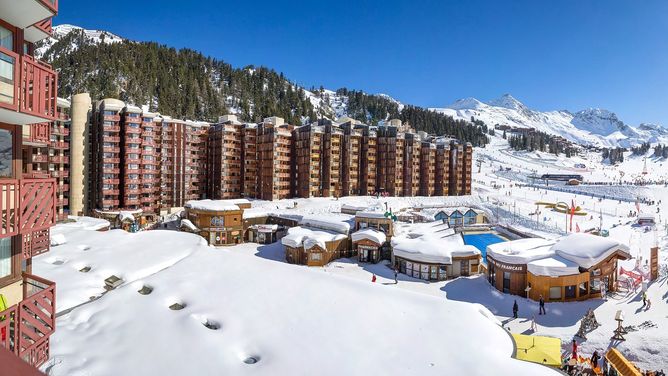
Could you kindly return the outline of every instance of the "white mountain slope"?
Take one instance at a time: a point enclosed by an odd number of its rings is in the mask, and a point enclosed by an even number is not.
[[[36,49],[35,54],[40,59],[46,51],[54,44],[66,35],[76,31],[83,31],[83,34],[87,43],[95,44],[104,43],[110,44],[113,43],[117,43],[127,40],[107,31],[95,30],[90,30],[84,29],[78,26],[67,24],[54,26],[52,36],[44,40],[40,47]],[[79,47],[74,41],[71,49],[75,50]]]
[[[484,121],[489,127],[497,124],[523,128],[533,128],[546,133],[558,135],[577,143],[586,145],[607,146],[620,146],[627,147],[644,142],[668,142],[668,130],[658,125],[652,124],[642,124],[636,128],[629,126],[622,121],[612,112],[605,110],[592,108],[580,111],[574,114],[565,110],[544,112],[532,110],[513,97],[508,93],[501,97],[485,103],[473,98],[461,99],[444,108],[432,108],[431,110],[465,120],[470,121],[472,117]]]

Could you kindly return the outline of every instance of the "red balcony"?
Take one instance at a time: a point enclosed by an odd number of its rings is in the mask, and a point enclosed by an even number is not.
[[[70,134],[70,130],[68,128],[55,126],[51,129],[51,133],[55,135],[66,136]]]
[[[142,132],[141,128],[139,127],[132,127],[126,126],[125,128],[125,132],[128,134],[141,134]]]
[[[119,122],[120,120],[120,115],[109,115],[105,114],[104,116],[103,114],[103,120],[106,121]],[[108,127],[112,127],[108,125],[104,125],[105,130],[107,130]],[[119,131],[120,129],[120,128],[117,124],[116,126],[119,127]]]
[[[0,237],[6,237],[21,234],[28,234],[47,229],[55,224],[56,209],[55,198],[55,189],[56,183],[54,179],[0,179],[0,214],[2,218],[0,230]]]
[[[19,111],[25,114],[33,116],[40,119],[55,120],[57,116],[56,102],[57,100],[57,75],[50,66],[27,55],[21,56],[20,79],[21,85],[19,93],[20,95],[20,105]],[[39,121],[28,121],[27,124]]]
[[[30,144],[40,146],[45,146],[50,143],[51,129],[51,123],[36,123],[34,124],[30,124],[29,129],[29,133],[27,137],[23,139],[25,144]]]
[[[103,164],[116,164],[120,163],[120,158],[104,158],[104,156],[102,160]]]
[[[103,178],[102,181],[103,184],[108,184],[115,185],[119,184],[119,181],[121,181],[117,178],[107,179]]]
[[[105,136],[107,135],[103,136],[103,142],[117,143],[120,142],[120,137],[118,136]]]
[[[103,125],[103,130],[107,132],[116,132],[114,133],[120,132],[120,126],[118,125],[105,125],[107,124]],[[114,116],[108,115],[106,115],[105,118],[108,117],[112,117]]]
[[[120,147],[112,147],[104,146],[103,148],[103,152],[110,153],[120,153]]]
[[[54,155],[55,156],[51,156],[50,159],[52,163],[69,163],[69,158],[68,156],[64,156]]]
[[[69,184],[61,184],[56,186],[56,189],[58,193],[68,192],[69,190]]]
[[[60,141],[56,141],[51,143],[52,148],[60,150],[64,150],[69,149],[69,142]]]
[[[125,199],[124,202],[125,205],[138,205],[140,204],[140,200],[137,198],[133,199]]]
[[[102,202],[103,206],[118,206],[119,204],[119,200],[113,199],[103,199]]]
[[[26,179],[47,179],[51,177],[51,175],[48,171],[38,170],[34,170],[29,173],[27,173],[23,174],[23,178]]]
[[[55,171],[51,171],[51,176],[54,178],[65,178],[69,177],[69,171],[67,170],[59,171],[61,170],[53,170]]]
[[[0,317],[4,318],[0,323],[0,331],[2,335],[0,339],[0,345],[34,367],[40,367],[49,357],[49,337],[55,330],[55,310],[56,294],[55,283],[50,281],[24,272],[23,277],[23,299],[17,304],[11,306],[4,311],[0,312]]]
[[[29,27],[24,29],[24,40],[34,43],[41,40],[46,38],[52,35],[52,18],[50,17],[36,23]]]
[[[25,29],[34,24],[51,17],[55,16],[58,12],[58,0],[23,0],[19,2],[11,0],[2,0],[0,4],[3,10],[2,15],[2,20],[21,29]]]
[[[48,155],[44,154],[31,154],[29,158],[30,159],[30,163],[44,163],[48,161],[49,157]]]

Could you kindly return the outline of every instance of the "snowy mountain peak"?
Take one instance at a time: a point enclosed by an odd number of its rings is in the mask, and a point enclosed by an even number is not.
[[[519,101],[510,94],[507,93],[496,99],[489,101],[488,104],[492,106],[507,108],[508,109],[521,110],[523,111],[528,109],[524,104]]]
[[[472,97],[467,98],[459,99],[452,104],[447,107],[449,108],[457,110],[477,109],[485,106],[485,104],[477,99]]]
[[[616,132],[620,132],[627,136],[632,137],[638,135],[619,119],[615,113],[604,109],[594,108],[590,108],[577,112],[574,116],[572,122],[575,126],[582,130],[588,131],[594,134],[604,136],[608,136]]]
[[[43,54],[52,46],[60,40],[73,32],[82,32],[85,42],[85,43],[96,44],[105,43],[107,44],[118,43],[128,40],[119,36],[109,32],[100,30],[89,30],[75,25],[67,24],[53,26],[52,36],[40,42],[35,52],[35,53],[38,58],[42,58]],[[79,48],[78,41],[72,43],[71,47],[73,50]]]

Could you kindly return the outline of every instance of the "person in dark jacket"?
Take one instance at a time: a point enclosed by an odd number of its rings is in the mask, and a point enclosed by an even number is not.
[[[600,356],[596,350],[595,350],[591,357],[592,368],[594,368],[594,369],[598,367],[598,361],[600,360]]]
[[[518,318],[518,305],[516,300],[515,299],[513,306],[513,316],[514,318]]]
[[[544,314],[546,314],[545,307],[545,303],[544,299],[542,295],[540,295],[539,300],[539,315]]]

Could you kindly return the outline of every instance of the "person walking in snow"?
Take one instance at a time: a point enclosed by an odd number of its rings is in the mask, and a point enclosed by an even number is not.
[[[398,266],[395,266],[394,271],[394,276],[395,284],[398,284],[398,270],[399,272]]]
[[[573,339],[572,342],[572,359],[576,359],[577,361],[577,343],[575,339]]]
[[[647,296],[645,291],[643,291],[642,295],[642,299],[643,303],[642,307],[645,307],[647,303]]]
[[[518,305],[516,300],[515,299],[513,306],[512,311],[513,309],[513,316],[514,318],[518,318]]]
[[[375,283],[377,278],[375,274],[373,274],[372,277],[372,283]]]
[[[540,295],[539,298],[539,315],[544,314],[546,314],[545,307],[545,303],[544,299],[542,295]]]
[[[595,350],[591,357],[591,360],[592,368],[595,369],[598,367],[598,361],[600,360],[600,356],[596,350]]]

